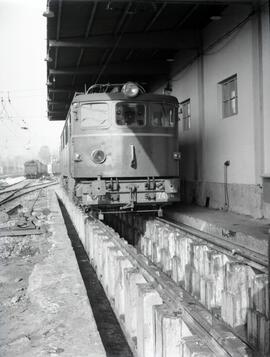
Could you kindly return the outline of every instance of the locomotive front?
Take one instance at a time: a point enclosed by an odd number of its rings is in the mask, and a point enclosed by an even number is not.
[[[102,210],[119,206],[121,210],[130,209],[140,210],[149,205],[153,210],[174,201],[179,201],[179,158],[177,136],[177,113],[178,103],[176,98],[171,96],[141,93],[136,85],[129,83],[119,92],[85,94],[76,96],[73,101],[62,136],[61,164],[63,182],[80,205],[87,207],[96,207]]]

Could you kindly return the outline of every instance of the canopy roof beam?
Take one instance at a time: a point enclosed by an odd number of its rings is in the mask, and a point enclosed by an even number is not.
[[[112,63],[103,71],[108,75],[131,75],[129,74],[135,75],[139,74],[146,75],[166,74],[169,73],[169,66],[167,62],[163,61],[157,61],[156,63],[150,62],[152,63],[140,63],[136,62],[132,63]],[[91,75],[96,74],[99,70],[100,66],[97,65],[87,66],[88,67],[77,68],[53,69],[49,70],[50,75],[56,76],[59,75]]]
[[[152,48],[165,49],[174,49],[178,50],[183,49],[197,48],[199,45],[199,38],[197,30],[182,30],[175,32],[168,31],[143,33],[137,34],[124,34],[121,39],[118,45],[118,48],[122,48],[148,49]],[[97,48],[104,49],[113,48],[116,38],[115,36],[92,36],[88,39],[76,39],[54,40],[49,40],[49,48],[55,47],[58,48],[60,47],[71,48]]]
[[[231,4],[250,4],[254,3],[254,0],[166,0],[166,3],[171,4],[198,4],[217,5],[222,4],[226,5]],[[146,3],[153,4],[164,3],[164,0],[132,0],[133,3]],[[100,4],[101,2],[108,3],[108,1],[110,1],[111,4],[119,2],[125,3],[128,1],[127,0],[98,0]],[[71,2],[75,3],[82,2],[86,2],[88,3],[95,2],[95,0],[63,0],[66,2]],[[50,2],[57,2],[60,0],[50,0]]]

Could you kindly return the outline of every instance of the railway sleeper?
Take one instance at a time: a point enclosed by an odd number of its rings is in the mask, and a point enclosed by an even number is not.
[[[57,194],[66,207],[93,266],[108,297],[135,356],[142,357],[156,357],[171,356],[190,357],[195,355],[199,357],[208,356],[251,356],[252,352],[248,345],[236,336],[231,329],[209,312],[194,298],[156,266],[145,256],[140,254],[111,228],[99,221],[82,213],[69,199],[63,191],[59,190]],[[175,250],[173,240],[170,244],[160,235],[164,251],[159,256],[158,264],[166,266],[166,273],[173,277],[173,264],[169,264],[168,254]],[[152,253],[150,246],[151,238],[147,236],[141,239],[142,251],[150,257]],[[182,259],[189,260],[183,254]],[[153,243],[157,238],[153,236]],[[156,227],[160,233],[160,227]],[[182,242],[188,246],[187,242]]]

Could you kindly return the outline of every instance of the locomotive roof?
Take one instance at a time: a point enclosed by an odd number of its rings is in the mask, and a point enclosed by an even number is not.
[[[29,160],[24,163],[24,165],[29,164],[37,163],[39,161],[37,160],[31,159],[33,160]]]
[[[162,95],[158,94],[146,93],[140,94],[135,97],[129,97],[120,92],[117,93],[100,93],[80,94],[76,95],[73,99],[73,103],[78,102],[98,101],[121,100],[126,101],[130,101],[161,102],[166,102],[178,105],[178,101],[176,97],[168,95]]]

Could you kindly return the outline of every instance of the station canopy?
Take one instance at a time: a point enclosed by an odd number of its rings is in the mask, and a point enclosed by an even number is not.
[[[179,71],[202,53],[202,34],[204,29],[210,22],[222,20],[222,15],[228,7],[237,6],[245,6],[252,2],[245,0],[233,0],[229,1],[215,0],[173,0],[163,1],[137,0],[131,1],[121,0],[48,0],[43,16],[47,17],[47,107],[49,120],[65,120],[67,112],[75,92],[84,92],[92,85],[96,83],[124,83],[128,81],[138,82],[148,89],[157,87],[158,83],[168,83],[166,88],[170,90],[170,79],[175,71]]]

